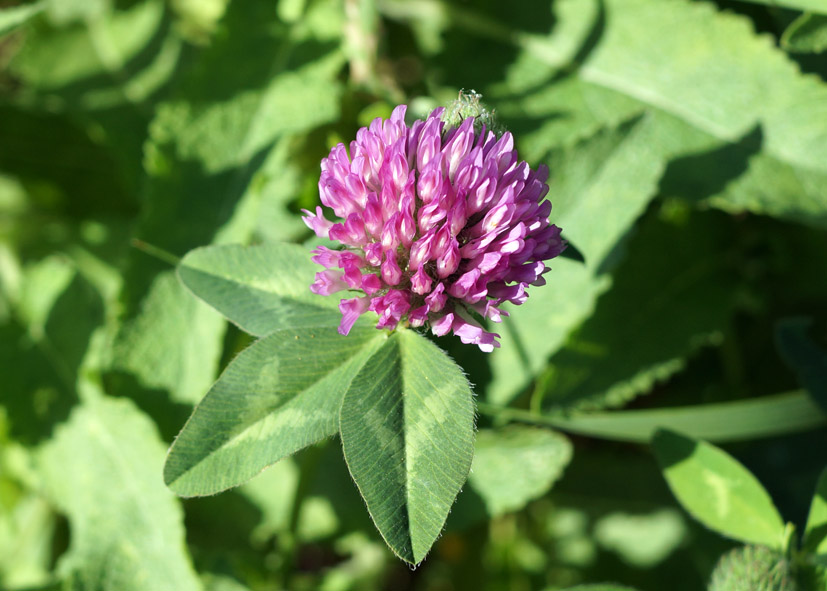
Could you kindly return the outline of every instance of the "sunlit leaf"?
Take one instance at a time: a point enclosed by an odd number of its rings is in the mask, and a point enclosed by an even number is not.
[[[0,9],[0,36],[4,35],[12,31],[43,11],[46,5],[44,1],[26,5],[9,7]]]
[[[685,509],[695,518],[706,526],[726,536],[747,543],[764,545],[774,549],[781,549],[785,531],[784,523],[765,489],[747,469],[723,451],[705,442],[691,439],[672,431],[660,430],[653,437],[652,446],[662,471],[673,493]]]
[[[621,512],[614,512],[600,518],[595,525],[594,534],[596,541],[603,547],[614,552],[626,562],[639,568],[654,568],[671,554],[685,541],[687,530],[684,518],[676,509],[669,508],[642,514],[632,514]]]
[[[672,160],[663,182],[663,192],[695,200],[708,199],[712,204],[734,211],[748,210],[824,227],[827,222],[827,116],[827,85],[813,77],[803,76],[784,54],[755,34],[746,18],[717,11],[712,4],[677,1],[641,0],[610,0],[604,3],[573,1],[555,3],[556,24],[548,36],[522,34],[500,27],[471,29],[471,34],[488,33],[510,43],[516,43],[523,51],[496,92],[502,94],[501,113],[522,118],[525,129],[524,141],[538,159],[549,149],[590,133],[600,125],[621,120],[646,108],[656,129],[653,150]],[[455,23],[474,22],[458,17]]]
[[[783,47],[791,52],[810,53],[820,53],[827,50],[827,15],[804,14],[794,21],[784,32],[781,42]]]
[[[216,242],[248,242],[257,224],[256,209],[261,194],[250,184],[276,141],[287,134],[308,130],[335,117],[338,109],[336,74],[340,63],[336,49],[308,34],[303,46],[289,44],[289,30],[279,24],[270,2],[231,4],[222,22],[228,31],[200,53],[185,74],[179,77],[170,98],[159,105],[150,132],[145,161],[150,177],[146,208],[137,232],[139,239],[179,256],[194,248]],[[130,258],[127,275],[129,286],[124,292],[128,317],[116,341],[113,371],[129,373],[140,384],[171,391],[173,400],[190,401],[204,392],[214,378],[225,324],[217,315],[204,314],[182,289],[166,285],[171,278],[142,252]],[[170,331],[164,320],[172,317],[190,330]],[[151,350],[157,366],[132,361]],[[182,373],[182,367],[197,368],[193,373]],[[191,340],[197,332],[200,345],[193,345]],[[255,54],[262,59],[236,58]]]
[[[165,272],[157,276],[150,291],[142,303],[138,316],[123,327],[112,350],[112,370],[135,375],[139,386],[144,388],[170,391],[172,401],[196,403],[214,380],[214,374],[221,352],[221,340],[225,326],[221,317],[203,303],[194,298],[182,287],[173,273]],[[128,393],[119,389],[118,394]]]
[[[572,455],[572,445],[566,437],[553,431],[534,427],[515,426],[499,430],[480,430],[477,435],[469,485],[483,500],[489,515],[495,516],[523,508],[528,502],[545,494],[562,474]]]
[[[102,399],[86,402],[74,411],[68,423],[60,427],[54,440],[44,447],[40,456],[40,464],[45,486],[52,501],[69,519],[71,545],[59,564],[60,571],[79,588],[103,591],[113,589],[143,591],[150,589],[177,591],[199,590],[201,585],[184,550],[184,533],[180,506],[159,478],[165,449],[150,421],[127,400]]]
[[[28,42],[12,62],[10,70],[26,81],[32,100],[39,104],[49,99],[54,104],[91,108],[109,107],[121,103],[140,103],[169,78],[181,46],[173,36],[169,36],[164,17],[164,4],[157,0],[143,0],[124,10],[109,11],[106,2],[61,2],[49,2],[48,14],[56,26],[39,28],[28,32]]]
[[[0,486],[5,493],[0,500],[0,585],[8,589],[37,587],[48,582],[54,578],[50,571],[53,558],[53,554],[50,542],[54,534],[56,522],[56,516],[52,507],[42,496],[31,491],[22,490],[5,474],[0,479]]]
[[[810,507],[805,529],[803,543],[804,548],[810,552],[819,555],[823,555],[827,554],[827,469],[822,473],[817,483]]]

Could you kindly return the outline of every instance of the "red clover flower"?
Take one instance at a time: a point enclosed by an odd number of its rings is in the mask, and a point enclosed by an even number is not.
[[[311,291],[326,296],[342,290],[360,290],[360,296],[341,300],[339,307],[343,317],[338,331],[345,336],[361,314],[369,310],[379,314],[378,328],[395,329],[398,325],[427,326],[439,337],[453,331],[465,344],[476,344],[486,353],[499,346],[498,334],[487,332],[477,319],[482,317],[498,323],[507,312],[498,307],[503,303],[522,304],[528,298],[527,286],[544,284],[545,261],[559,255],[565,247],[558,227],[548,223],[552,203],[544,198],[548,191],[548,168],[541,164],[536,171],[518,159],[511,134],[507,132],[498,137],[477,117],[469,116],[453,127],[442,120],[444,108],[435,109],[425,121],[417,120],[409,127],[404,122],[406,106],[396,106],[389,120],[375,119],[368,128],[360,128],[348,151],[340,142],[322,162],[319,185],[321,202],[344,221],[330,222],[318,206],[315,213],[305,210],[304,221],[318,236],[343,243],[342,251],[320,246],[314,250],[313,261],[327,268],[316,275]]]

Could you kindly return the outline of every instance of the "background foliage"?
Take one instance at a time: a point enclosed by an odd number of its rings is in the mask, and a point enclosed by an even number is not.
[[[178,590],[550,590],[610,580],[646,590],[703,588],[719,555],[733,545],[680,510],[646,442],[659,426],[721,443],[762,481],[782,516],[803,530],[827,446],[824,424],[827,326],[827,53],[827,7],[819,0],[760,2],[665,0],[530,0],[515,7],[499,1],[400,0],[45,0],[1,3],[0,22],[0,589]],[[555,261],[548,282],[502,325],[502,348],[489,356],[449,339],[436,339],[465,368],[476,394],[479,430],[471,475],[426,563],[411,571],[393,556],[379,537],[346,471],[338,442],[318,444],[272,466],[240,487],[213,497],[180,500],[162,484],[165,449],[222,370],[252,340],[183,288],[168,258],[208,244],[303,242],[310,236],[296,212],[317,203],[318,164],[334,142],[352,139],[357,128],[405,101],[418,116],[454,98],[461,87],[477,89],[516,137],[522,158],[551,166],[552,221],[561,226],[576,255]],[[279,314],[239,324],[260,336],[279,328]],[[258,344],[258,355],[283,345],[267,338]],[[196,257],[182,273],[197,277]],[[671,486],[684,476],[665,468]]]

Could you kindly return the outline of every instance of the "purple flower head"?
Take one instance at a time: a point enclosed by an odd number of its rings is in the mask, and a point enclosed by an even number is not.
[[[369,310],[379,315],[378,328],[394,329],[399,325],[428,326],[439,336],[452,332],[465,343],[474,343],[487,353],[498,347],[497,334],[485,331],[478,318],[499,322],[506,313],[498,307],[504,302],[521,305],[528,297],[527,286],[544,284],[545,261],[559,255],[565,247],[558,228],[547,221],[552,205],[546,201],[548,170],[543,164],[535,171],[517,157],[510,132],[497,136],[473,117],[467,117],[456,127],[447,126],[441,119],[444,109],[435,109],[425,121],[417,120],[409,127],[404,123],[405,105],[398,106],[388,120],[376,119],[368,127],[359,130],[348,151],[340,142],[321,163],[320,201],[340,219],[330,222],[318,206],[315,213],[305,210],[304,222],[319,236],[343,243],[342,251],[317,247],[313,260],[327,269],[318,273],[310,290],[323,295],[350,289],[357,296],[340,301],[342,316],[339,332],[346,335],[361,314]]]

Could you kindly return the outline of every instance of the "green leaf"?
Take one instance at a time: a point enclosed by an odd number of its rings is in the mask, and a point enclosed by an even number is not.
[[[563,591],[636,591],[635,589],[625,586],[613,583],[602,583],[600,584],[593,584],[581,585],[564,589]]]
[[[261,194],[253,180],[279,142],[288,141],[290,134],[302,132],[335,119],[338,111],[338,71],[342,61],[337,48],[307,32],[295,33],[278,22],[271,2],[259,0],[230,4],[222,23],[225,32],[195,55],[168,98],[158,106],[146,145],[144,162],[150,176],[143,215],[137,231],[138,238],[178,256],[205,244],[249,242],[257,225],[257,210]],[[190,400],[193,392],[203,392],[215,376],[224,323],[218,316],[207,316],[181,291],[171,294],[163,267],[139,252],[129,258],[125,295],[126,321],[116,340],[118,353],[113,360],[113,369],[128,372],[137,383],[171,391],[173,400]],[[181,364],[198,370],[197,378],[186,382],[173,377],[181,374]],[[150,349],[160,366],[131,362]],[[165,321],[169,317],[190,329],[171,331]],[[202,345],[191,344],[196,332]],[[147,397],[148,393],[134,393],[138,397]]]
[[[164,467],[164,480],[180,496],[196,496],[213,494],[243,483],[282,458],[337,432],[339,411],[343,396],[357,373],[385,337],[373,328],[356,328],[346,337],[340,336],[334,328],[276,331],[247,348],[227,367],[199,405],[173,444]]]
[[[139,386],[149,390],[169,390],[171,399],[176,402],[195,404],[212,383],[221,352],[221,339],[226,325],[221,317],[186,291],[172,272],[167,271],[157,275],[135,318],[123,325],[113,346],[110,370],[118,373],[113,380],[124,374],[132,375]],[[118,388],[118,394],[127,394],[126,385]]]
[[[492,379],[486,394],[488,401],[505,404],[543,368],[549,356],[563,344],[570,331],[592,311],[596,297],[609,286],[607,279],[600,276],[614,264],[606,259],[621,241],[655,194],[664,163],[658,158],[652,143],[650,118],[644,116],[635,118],[615,128],[602,129],[582,142],[554,154],[550,166],[554,173],[550,181],[550,197],[553,203],[552,221],[562,228],[564,235],[584,254],[586,265],[565,258],[551,261],[552,270],[546,277],[550,285],[530,290],[530,299],[502,324],[502,346],[491,355]],[[515,366],[522,370],[515,374]]]
[[[0,37],[12,31],[43,11],[46,4],[42,1],[32,4],[18,6],[14,6],[0,9]]]
[[[0,465],[4,473],[0,479],[0,489],[4,493],[0,499],[0,584],[5,589],[15,589],[30,588],[45,584],[54,578],[52,574],[53,552],[51,541],[55,532],[57,520],[52,506],[40,495],[21,487],[8,476],[4,458],[0,454]]]
[[[800,53],[821,53],[827,49],[827,15],[803,14],[787,27],[781,38],[781,45],[788,51]]]
[[[559,258],[551,262],[552,270],[545,276],[549,285],[529,289],[530,296],[526,302],[518,307],[506,306],[511,315],[500,324],[491,328],[501,335],[501,347],[488,355],[492,377],[485,390],[485,399],[496,404],[507,404],[535,377],[545,368],[549,356],[563,345],[570,332],[592,312],[598,295],[607,288],[610,282],[607,276],[595,278],[583,264],[569,259]]]
[[[257,336],[264,336],[278,329],[329,326],[338,326],[341,319],[337,298],[314,295],[308,288],[321,267],[312,262],[309,250],[302,246],[290,244],[266,244],[257,246],[222,245],[197,249],[187,254],[178,266],[178,275],[186,287],[245,331]]]
[[[192,43],[205,44],[210,41],[210,36],[215,30],[226,10],[229,0],[177,0],[170,5],[172,9],[180,20],[179,24],[183,36]]]
[[[256,506],[260,513],[260,518],[252,536],[257,540],[266,540],[275,535],[289,530],[296,494],[299,488],[300,480],[300,469],[293,457],[287,457],[274,464],[238,488],[238,492]]]
[[[820,475],[811,504],[803,538],[803,549],[817,555],[827,555],[827,470],[824,470]]]
[[[827,86],[814,77],[802,75],[796,65],[770,43],[755,34],[749,21],[738,15],[717,11],[711,3],[651,0],[614,0],[586,2],[571,0],[554,3],[556,22],[549,36],[514,31],[494,22],[491,27],[471,27],[469,33],[488,35],[509,44],[516,43],[522,51],[503,82],[488,93],[506,119],[513,114],[525,131],[523,143],[529,147],[530,158],[539,158],[555,146],[565,145],[605,124],[620,121],[646,108],[657,132],[652,147],[671,162],[664,180],[666,194],[706,201],[730,211],[749,211],[791,219],[822,227],[827,226],[827,105]],[[475,21],[458,12],[454,24]]]
[[[101,295],[63,256],[52,255],[24,268],[15,300],[13,321],[0,324],[0,366],[8,368],[0,396],[0,405],[10,414],[10,430],[15,437],[28,444],[47,436],[55,425],[65,419],[77,399],[76,388],[82,365],[95,331],[103,321],[104,313]]]
[[[686,541],[687,529],[684,516],[675,508],[664,508],[648,513],[629,513],[616,511],[600,517],[594,525],[594,537],[600,546],[616,554],[626,563],[641,569],[654,569],[671,555],[674,551]]]
[[[489,414],[546,425],[571,433],[619,441],[648,442],[659,427],[679,431],[695,438],[717,442],[746,441],[762,437],[769,437],[809,430],[824,426],[827,416],[805,392],[793,392],[744,400],[688,406],[653,409],[579,413],[558,416],[540,415],[514,409],[480,405],[480,410]]]
[[[741,0],[739,1],[766,5],[772,7],[781,7],[796,10],[816,12],[827,14],[827,7],[822,0]]]
[[[522,509],[528,502],[540,497],[549,491],[554,482],[559,479],[572,456],[572,445],[565,436],[546,429],[523,426],[512,426],[499,430],[484,429],[477,433],[474,457],[468,481],[470,486],[483,500],[489,515],[494,516]]]
[[[724,535],[746,543],[763,545],[775,549],[781,549],[784,540],[785,528],[782,519],[765,489],[749,471],[725,452],[705,442],[691,439],[672,431],[660,430],[653,437],[652,444],[654,452],[664,476],[675,497],[691,515],[706,526]]]
[[[60,26],[77,21],[92,21],[103,18],[112,8],[112,0],[47,0],[48,17],[51,22]]]
[[[29,31],[26,45],[14,58],[9,69],[26,82],[26,98],[38,103],[48,103],[49,107],[72,105],[83,108],[100,109],[123,103],[141,104],[169,78],[180,51],[180,40],[167,32],[164,3],[157,0],[146,0],[135,3],[126,10],[109,11],[103,2],[61,2],[49,2],[49,14],[56,23],[63,24],[73,20],[81,21],[71,26],[57,28],[43,27]]]
[[[827,409],[827,350],[819,346],[808,334],[813,320],[806,318],[789,318],[780,321],[776,327],[776,343],[785,362],[796,375],[800,385],[808,390],[812,397],[823,409]]]
[[[351,474],[381,535],[396,555],[413,565],[421,562],[439,535],[451,506],[469,471],[473,453],[473,426],[474,414],[471,389],[461,369],[438,347],[412,330],[403,330],[393,334],[369,360],[354,379],[343,400],[340,422],[343,450]]]
[[[197,103],[188,97],[163,103],[152,125],[152,135],[159,148],[174,147],[176,158],[185,161],[196,160],[203,163],[205,173],[213,173],[248,162],[263,150],[270,148],[278,137],[285,134],[305,131],[334,119],[338,113],[339,89],[333,80],[344,60],[338,52],[331,52],[306,63],[297,63],[292,70],[285,70],[274,76],[263,74],[260,88],[255,92],[239,92],[227,100],[215,99],[205,104]],[[211,85],[215,71],[206,79],[205,72],[199,71],[200,79],[194,80],[190,84]],[[198,92],[212,94],[216,90],[200,87]],[[219,66],[225,70],[233,66],[226,61]],[[279,52],[289,52],[290,45],[284,45]],[[215,130],[223,130],[219,136]]]
[[[540,386],[544,394],[543,407],[547,409],[619,406],[683,368],[687,357],[700,346],[717,342],[734,307],[736,288],[733,271],[722,254],[731,243],[728,224],[719,214],[695,215],[670,219],[647,218],[629,244],[627,258],[616,270],[613,287],[599,298],[594,312],[569,339],[565,346],[552,356]],[[648,333],[652,326],[658,326],[657,338],[637,337]]]
[[[184,550],[184,532],[180,507],[170,492],[164,488],[159,476],[165,449],[153,425],[130,401],[102,398],[88,401],[76,408],[69,421],[58,429],[54,440],[43,446],[39,463],[45,487],[53,503],[68,515],[71,537],[70,547],[59,564],[60,571],[71,580],[77,589],[142,591],[149,589],[177,591],[198,590],[201,586]]]
[[[253,0],[240,7],[231,3],[221,24],[227,31],[198,55],[198,60],[179,81],[176,90],[169,99],[160,104],[151,128],[152,141],[148,148],[149,168],[155,175],[165,173],[170,162],[197,162],[205,174],[212,175],[227,170],[246,166],[271,147],[279,137],[308,130],[337,119],[341,89],[337,76],[345,60],[339,48],[308,26],[296,26],[294,30],[278,22],[272,4],[263,0]]]
[[[550,168],[555,171],[549,183],[549,195],[553,205],[552,221],[561,227],[567,239],[571,241],[584,256],[587,267],[594,273],[611,268],[611,262],[606,260],[657,193],[659,179],[664,170],[665,162],[653,143],[657,132],[655,119],[648,113],[630,119],[614,127],[602,128],[592,135],[576,144],[551,154]]]
[[[248,587],[240,583],[233,578],[227,576],[210,573],[208,573],[201,576],[205,591],[250,591]]]

